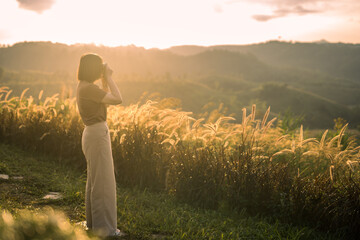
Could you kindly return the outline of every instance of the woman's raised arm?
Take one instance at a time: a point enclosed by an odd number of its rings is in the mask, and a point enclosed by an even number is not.
[[[121,104],[122,102],[122,97],[119,89],[118,88],[118,87],[112,78],[112,73],[113,71],[105,64],[104,68],[105,68],[103,77],[108,86],[110,90],[110,93],[107,93],[101,101],[102,103],[114,105]]]

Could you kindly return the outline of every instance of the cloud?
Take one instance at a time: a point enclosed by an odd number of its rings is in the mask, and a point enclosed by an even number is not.
[[[360,15],[360,1],[358,0],[297,0],[229,0],[225,3],[232,4],[240,2],[246,2],[254,4],[259,4],[266,5],[272,8],[273,10],[271,14],[256,14],[252,16],[255,20],[264,22],[276,18],[285,17],[289,15],[296,15],[301,16],[311,14],[329,13],[334,14],[339,14],[343,16],[348,15]]]
[[[255,20],[264,22],[275,18],[284,17],[290,14],[295,14],[300,16],[308,14],[316,13],[320,13],[322,11],[320,10],[310,9],[306,9],[300,5],[298,5],[293,7],[287,8],[279,8],[273,11],[273,14],[269,15],[254,15],[252,16]]]
[[[217,13],[222,13],[223,11],[222,6],[219,4],[215,4],[213,7],[214,11]]]
[[[265,22],[272,19],[278,17],[274,15],[253,15],[252,17],[256,20],[258,21]]]
[[[19,7],[25,9],[37,12],[37,13],[41,14],[42,12],[51,8],[55,1],[56,0],[15,0],[19,3]]]

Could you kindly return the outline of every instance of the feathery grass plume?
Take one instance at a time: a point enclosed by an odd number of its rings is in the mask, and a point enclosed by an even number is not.
[[[287,134],[285,135],[283,135],[277,138],[275,143],[277,143],[284,139],[289,137],[289,135]]]
[[[0,93],[7,92],[9,91],[9,87],[5,86],[1,86],[3,87],[0,87]]]
[[[8,101],[8,98],[12,92],[12,90],[9,90],[6,95],[4,100],[5,102]]]
[[[39,92],[38,99],[41,100],[43,94],[43,90],[42,90]]]
[[[317,143],[319,142],[315,139],[317,138],[309,138],[304,140],[303,140],[301,144],[301,146],[303,146],[312,142]]]
[[[255,119],[256,110],[256,106],[254,103],[252,106],[251,119],[251,121],[254,121]]]
[[[27,88],[23,90],[20,97],[19,102],[21,107],[22,101],[22,100],[25,94],[29,89],[30,88]]]
[[[328,132],[328,130],[326,130],[323,134],[320,141],[320,147],[319,145],[320,149],[324,149],[326,137]]]
[[[328,141],[327,145],[327,149],[332,149],[333,145],[334,147],[335,140],[336,142],[339,137],[339,134],[335,136],[329,141]]]
[[[278,119],[276,117],[274,118],[268,122],[263,130],[262,134],[265,134],[267,131],[271,126],[274,122],[275,121]]]
[[[49,132],[47,132],[43,134],[39,139],[39,140],[43,140],[44,138],[45,137],[51,133]]]
[[[270,159],[271,161],[275,156],[282,155],[288,153],[292,153],[293,155],[294,151],[291,149],[284,149],[280,151],[273,154]]]
[[[121,145],[125,140],[126,136],[126,134],[125,133],[121,135],[120,139],[121,140],[119,141]]]
[[[261,129],[265,128],[264,127],[270,112],[270,106],[269,106],[263,118],[261,125]]]
[[[348,122],[347,125],[346,123],[340,131],[337,144],[337,147],[340,148],[342,139],[345,131],[348,125]]]
[[[302,145],[304,138],[303,129],[303,125],[300,126],[299,139],[299,147],[302,147]]]
[[[315,156],[319,156],[319,152],[311,150],[305,152],[304,153],[303,151],[302,156],[309,156],[314,155]]]
[[[296,144],[295,140],[292,140],[291,143],[291,151],[294,153],[296,149]]]
[[[247,121],[246,122],[247,119],[246,108],[243,108],[242,111],[243,115],[242,116],[242,124],[244,128],[245,128]]]
[[[28,114],[31,110],[29,109],[32,107],[33,107],[34,98],[31,96],[27,98],[26,101],[26,105],[24,107],[25,111],[26,109]]]
[[[257,120],[255,129],[258,130],[260,129],[260,121],[258,121]]]
[[[349,167],[352,172],[355,172],[355,165],[358,165],[359,167],[360,161],[355,161],[347,160],[346,163]]]
[[[341,151],[336,154],[334,158],[334,161],[337,162],[341,161],[344,157],[345,158],[348,153],[348,151],[346,150],[342,151]]]
[[[198,119],[193,123],[192,128],[195,129],[199,127],[201,123],[201,122],[205,120],[205,118],[202,118]]]
[[[331,182],[335,181],[334,180],[333,175],[333,169],[335,168],[334,165],[332,165],[329,167],[329,171]]]
[[[49,97],[47,97],[44,102],[43,105],[43,107],[49,107],[46,105],[49,105],[47,104],[53,100],[53,99]]]

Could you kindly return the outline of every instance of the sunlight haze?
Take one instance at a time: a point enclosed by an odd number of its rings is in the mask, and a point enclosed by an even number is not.
[[[18,0],[7,0],[1,2],[0,15],[0,44],[11,44],[22,41],[45,41],[60,42],[69,44],[80,43],[91,43],[110,46],[129,45],[133,44],[147,48],[166,48],[171,46],[188,44],[199,45],[234,44],[242,44],[262,42],[277,39],[288,41],[317,41],[323,39],[332,42],[343,42],[356,43],[360,42],[360,4],[357,0],[335,1],[314,0],[310,1],[258,0],[253,1],[245,0],[199,0],[195,1],[185,0],[180,1],[158,0],[151,1],[139,0],[128,1],[112,0],[36,0],[32,1]]]
[[[360,239],[360,0],[0,0],[0,240],[43,239],[176,239],[198,240],[221,239],[285,239],[289,240]]]

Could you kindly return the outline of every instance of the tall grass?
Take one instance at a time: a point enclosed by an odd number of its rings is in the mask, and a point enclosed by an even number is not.
[[[24,210],[17,214],[16,218],[11,214],[5,211],[0,211],[0,239],[13,240],[34,239],[45,240],[49,239],[68,240],[98,240],[99,238],[92,236],[88,236],[84,230],[79,227],[73,227],[63,214],[49,209],[45,212],[38,213],[34,213]]]
[[[201,206],[211,208],[224,208],[258,214],[268,214],[283,220],[318,226],[326,230],[343,231],[350,237],[360,233],[360,148],[351,137],[344,138],[347,126],[343,126],[335,137],[329,137],[326,130],[320,139],[313,138],[305,139],[302,125],[295,135],[283,135],[282,130],[274,125],[275,119],[269,119],[270,107],[262,118],[257,118],[255,104],[248,115],[247,109],[243,108],[241,124],[234,123],[231,117],[222,116],[212,123],[206,119],[196,119],[188,112],[163,108],[158,103],[149,101],[144,105],[114,106],[108,107],[108,123],[111,133],[113,151],[118,183],[161,191],[167,191],[180,199]],[[0,140],[21,146],[27,149],[57,156],[60,162],[69,158],[74,166],[85,168],[85,160],[81,150],[81,134],[84,127],[78,114],[74,99],[59,99],[58,95],[42,99],[41,92],[35,102],[33,96],[25,97],[26,90],[18,97],[10,98],[11,90],[3,86],[0,90]]]

